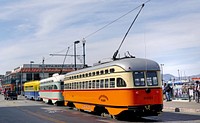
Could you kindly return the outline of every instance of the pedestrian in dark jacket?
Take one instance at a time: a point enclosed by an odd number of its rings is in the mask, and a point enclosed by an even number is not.
[[[165,98],[166,96],[167,101],[171,101],[171,91],[172,89],[169,84],[166,84],[164,88]]]

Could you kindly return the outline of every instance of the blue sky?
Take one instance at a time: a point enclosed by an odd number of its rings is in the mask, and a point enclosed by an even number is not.
[[[100,31],[88,37],[87,36],[126,13],[131,10],[142,4],[146,0],[73,0],[9,0],[0,0],[0,53],[0,74],[5,74],[5,72],[13,69],[23,64],[27,64],[33,61],[37,64],[41,64],[43,56],[45,59],[45,64],[50,64],[54,63],[62,65],[64,57],[50,56],[51,53],[59,53],[64,54],[69,46],[70,48],[68,54],[73,54],[73,41],[86,39],[86,63],[90,65],[100,60],[110,59],[118,47],[123,37],[139,9],[136,10]],[[188,76],[193,75],[200,74],[200,22],[200,1],[196,0],[168,0],[164,1],[156,0],[150,0],[145,6],[133,26],[120,50],[120,56],[123,56],[125,52],[129,51],[133,55],[140,58],[146,58],[154,60],[160,64],[164,64],[164,73],[170,73],[178,77],[178,70]],[[77,44],[77,54],[82,54],[82,43]],[[68,64],[73,64],[73,57],[67,57],[66,62]],[[78,58],[77,62],[82,64],[82,59]]]

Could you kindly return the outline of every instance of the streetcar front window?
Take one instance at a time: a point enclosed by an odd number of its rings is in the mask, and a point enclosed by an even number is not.
[[[158,84],[157,73],[154,71],[148,71],[146,77],[147,75],[147,85],[150,86],[157,86]]]
[[[134,85],[137,86],[145,86],[145,81],[144,72],[134,72],[133,75],[134,81]]]

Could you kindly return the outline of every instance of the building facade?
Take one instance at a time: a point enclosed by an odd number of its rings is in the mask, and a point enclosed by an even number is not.
[[[51,77],[54,73],[65,74],[69,72],[74,71],[74,64],[64,64],[66,65],[58,64],[23,64],[23,65],[18,67],[11,71],[6,72],[6,73],[2,79],[1,82],[3,90],[4,89],[9,90],[16,91],[19,93],[23,91],[23,84],[26,82],[33,80],[40,80],[46,78]],[[77,64],[76,67],[77,69],[81,69],[83,68],[83,64]]]

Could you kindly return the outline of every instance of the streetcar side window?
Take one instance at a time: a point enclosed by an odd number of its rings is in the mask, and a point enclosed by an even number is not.
[[[92,85],[90,80],[89,83],[89,88],[91,88],[91,84]]]
[[[53,89],[57,90],[57,88],[58,90],[57,85],[54,85]]]
[[[100,88],[104,88],[104,80],[102,80],[104,79],[100,80]]]
[[[112,67],[110,70],[110,73],[114,73],[115,71],[114,67],[113,69]]]
[[[126,87],[126,82],[121,78],[117,78],[117,87]]]
[[[69,89],[71,89],[71,83],[69,83]]]
[[[95,72],[92,72],[92,76],[95,76]]]
[[[105,74],[108,74],[108,69],[106,69],[105,72]]]
[[[150,86],[157,86],[158,84],[157,73],[154,71],[148,71],[147,74],[147,85]]]
[[[98,72],[97,70],[96,75],[99,75],[99,71]]]
[[[99,88],[99,80],[96,80],[96,88]]]
[[[88,81],[87,82],[86,80],[85,85],[86,83],[85,88],[88,89]]]
[[[105,88],[108,88],[108,84],[109,86],[108,81],[109,83],[108,79],[105,79]]]
[[[115,78],[110,78],[110,88],[115,88]]]
[[[145,86],[145,83],[144,72],[135,72],[133,73],[134,85],[137,86]]]
[[[78,89],[81,89],[81,82],[78,82]]]
[[[92,83],[92,88],[95,88],[95,80],[93,80]]]
[[[76,89],[80,88],[79,87],[79,83],[78,82],[74,82],[76,83]]]
[[[91,73],[89,73],[89,76],[91,76]]]

